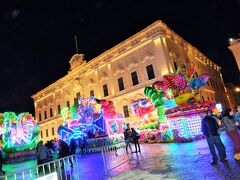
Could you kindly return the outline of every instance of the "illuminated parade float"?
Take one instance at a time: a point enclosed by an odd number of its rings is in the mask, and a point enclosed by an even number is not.
[[[94,97],[88,98],[90,99],[81,97],[79,100],[79,107],[72,106],[71,112],[68,107],[61,110],[63,124],[57,129],[61,139],[69,143],[73,138],[77,142],[80,140],[86,140],[88,148],[87,149],[93,152],[100,151],[100,148],[106,145],[113,145],[119,142],[123,141],[123,133],[125,126],[125,121],[121,114],[115,112],[115,109],[112,101],[103,100],[95,99]],[[100,106],[99,110],[94,109],[98,106]]]
[[[35,159],[35,149],[40,139],[37,137],[39,133],[40,128],[35,121],[33,116],[31,114],[27,113],[21,113],[17,115],[13,112],[3,112],[5,113],[0,113],[0,133],[2,141],[2,150],[6,155],[5,163],[6,162],[7,163],[18,162],[30,159]]]
[[[181,65],[178,69],[176,74],[163,75],[163,81],[157,81],[152,84],[152,87],[148,86],[145,87],[144,94],[148,97],[144,99],[131,100],[131,109],[135,115],[137,120],[130,121],[131,125],[140,130],[140,141],[149,143],[160,142],[188,142],[203,138],[203,135],[201,131],[201,121],[203,117],[203,113],[207,110],[213,110],[216,114],[215,102],[209,101],[202,101],[199,89],[206,84],[209,79],[209,74],[196,75],[193,65],[187,74],[185,65]]]

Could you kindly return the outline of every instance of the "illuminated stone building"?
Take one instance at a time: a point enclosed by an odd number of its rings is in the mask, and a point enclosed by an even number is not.
[[[80,96],[88,97],[93,95],[98,98],[112,100],[116,106],[116,111],[122,113],[128,120],[132,115],[129,109],[129,100],[145,97],[143,91],[145,85],[150,85],[157,80],[161,80],[163,75],[175,72],[178,65],[185,64],[189,68],[191,63],[195,63],[197,74],[209,73],[211,78],[208,84],[201,89],[202,98],[205,100],[212,100],[217,102],[221,102],[224,106],[228,106],[227,96],[225,90],[219,66],[209,59],[197,49],[188,43],[164,24],[163,22],[157,21],[141,31],[95,58],[89,61],[86,61],[83,54],[75,54],[70,61],[70,69],[67,75],[58,80],[52,84],[33,95],[35,110],[35,115],[37,120],[41,127],[41,134],[45,142],[57,136],[57,129],[61,122],[60,109],[67,106],[72,106]]]

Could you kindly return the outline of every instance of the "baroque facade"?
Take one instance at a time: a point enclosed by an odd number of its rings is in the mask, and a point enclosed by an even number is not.
[[[192,62],[195,64],[197,74],[209,73],[211,78],[208,84],[201,89],[201,95],[204,100],[212,100],[223,104],[224,107],[229,106],[229,103],[220,70],[222,69],[215,63],[209,59],[197,49],[188,43],[169,28],[161,21],[157,21],[148,27],[119,44],[103,53],[97,57],[87,62],[84,58],[84,54],[75,54],[69,62],[71,67],[67,75],[33,95],[35,110],[35,114],[37,121],[41,127],[41,136],[45,142],[58,136],[57,129],[61,122],[60,109],[67,106],[72,106],[80,96],[89,97],[94,95],[97,99],[105,99],[112,100],[116,106],[116,111],[121,113],[128,119],[132,119],[132,114],[129,110],[129,103],[131,99],[145,98],[144,92],[144,85],[150,85],[157,80],[161,80],[163,75],[176,72],[177,66],[184,63],[189,68]]]

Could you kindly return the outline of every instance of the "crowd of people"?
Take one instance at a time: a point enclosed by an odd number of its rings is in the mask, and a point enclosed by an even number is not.
[[[226,154],[226,149],[220,137],[221,132],[221,128],[220,125],[222,124],[227,135],[231,140],[233,144],[234,148],[234,158],[236,161],[240,161],[240,133],[239,135],[240,129],[240,105],[238,105],[237,108],[236,112],[234,113],[232,109],[228,108],[225,110],[224,114],[219,117],[213,114],[214,113],[210,110],[209,110],[205,112],[205,116],[202,120],[201,124],[201,128],[204,135],[206,136],[208,145],[212,156],[212,160],[214,160],[209,164],[213,165],[217,165],[218,163],[218,159],[220,158],[220,161],[224,163],[228,162],[227,161]],[[219,156],[220,157],[218,158],[215,148],[216,147]],[[220,124],[219,125],[218,120],[220,120]]]
[[[58,154],[58,159],[59,159],[72,155],[76,154],[77,148],[79,147],[81,155],[83,155],[85,152],[85,148],[87,144],[87,141],[84,139],[79,139],[78,143],[73,139],[71,140],[69,145],[64,141],[60,139],[59,141],[55,140],[48,141],[47,143],[43,144],[43,141],[40,141],[37,146],[36,150],[37,164],[39,165],[55,160],[53,156],[54,154]],[[73,167],[73,163],[71,158],[69,156],[70,167]],[[64,168],[64,164],[65,164],[62,159],[61,162],[61,168]],[[40,167],[39,169],[40,173],[42,171],[42,167]]]

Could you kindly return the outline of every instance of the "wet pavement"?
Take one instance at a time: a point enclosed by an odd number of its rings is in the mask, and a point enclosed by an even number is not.
[[[201,180],[205,179],[210,180],[240,180],[240,162],[235,161],[233,157],[233,146],[231,140],[223,133],[221,137],[226,148],[227,154],[228,163],[223,164],[219,161],[218,166],[211,166],[210,163],[212,160],[211,154],[210,154],[206,140],[201,140],[196,142],[176,144],[172,143],[166,144],[145,144],[141,145],[142,149],[142,154],[134,157],[140,159],[140,164],[136,166],[137,165],[130,165],[126,164],[112,172],[113,177],[110,179],[116,179],[123,180],[127,179],[136,180],[166,179],[170,180],[174,179],[181,180]],[[126,170],[130,168],[132,170]]]
[[[228,163],[224,164],[219,162],[218,166],[211,166],[210,163],[212,160],[207,144],[206,140],[201,140],[196,142],[186,143],[172,143],[150,144],[141,144],[142,151],[141,155],[134,153],[134,158],[139,160],[139,165],[135,161],[128,163],[126,163],[115,169],[110,172],[110,176],[105,177],[105,179],[122,180],[130,179],[133,180],[153,180],[166,179],[170,180],[174,179],[181,180],[221,180],[240,180],[240,162],[236,162],[233,158],[233,146],[231,140],[223,133],[221,137],[226,148],[227,153]],[[74,165],[74,169],[66,166],[65,173],[75,175],[65,179],[73,179],[77,176],[82,180],[99,180],[104,178],[104,168],[101,153],[96,153],[94,154],[86,154],[83,156],[78,156],[78,163]],[[14,172],[22,168],[25,169],[36,165],[36,161],[29,161],[19,164],[5,165],[4,168],[8,173]]]

